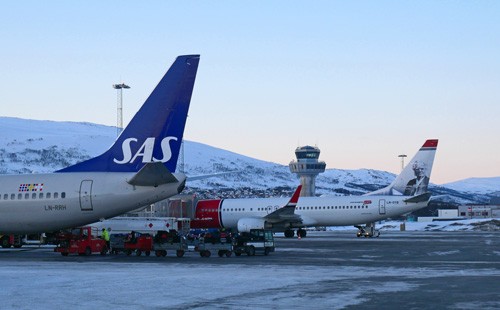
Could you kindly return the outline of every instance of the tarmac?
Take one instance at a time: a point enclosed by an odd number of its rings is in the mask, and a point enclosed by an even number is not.
[[[72,304],[72,308],[104,307],[166,309],[283,309],[287,308],[302,309],[424,309],[500,309],[500,232],[472,232],[386,231],[378,238],[357,238],[354,231],[309,231],[307,237],[301,239],[276,236],[276,251],[267,256],[218,257],[214,252],[210,258],[201,258],[197,252],[188,252],[182,259],[169,252],[166,257],[124,255],[62,256],[50,247],[26,246],[20,249],[0,249],[0,278],[3,283],[0,297],[3,301],[3,308],[29,309],[33,307],[52,309],[59,307],[56,299],[42,299],[40,289],[46,297],[64,291],[65,297],[80,299],[82,285],[89,297],[85,303]],[[139,295],[125,294],[130,287],[148,288]],[[104,299],[100,291],[103,287],[113,292]]]

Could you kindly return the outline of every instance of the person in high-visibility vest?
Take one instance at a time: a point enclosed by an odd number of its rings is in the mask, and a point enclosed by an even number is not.
[[[104,227],[102,230],[102,240],[103,238],[106,242],[107,248],[109,252],[110,249],[110,237],[108,232]]]

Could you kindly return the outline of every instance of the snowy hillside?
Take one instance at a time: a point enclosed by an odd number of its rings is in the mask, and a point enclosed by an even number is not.
[[[7,174],[50,172],[100,154],[111,146],[116,137],[116,127],[85,123],[42,121],[0,117],[0,173]],[[252,196],[272,196],[290,193],[299,183],[298,178],[289,171],[288,166],[255,159],[195,142],[186,141],[178,168],[185,171],[188,176],[193,176],[232,171],[238,172],[188,183],[188,190],[212,192],[208,195]],[[362,194],[385,186],[393,180],[395,175],[387,172],[367,169],[354,170],[329,169],[317,177],[316,193],[320,195],[351,195]],[[431,186],[431,191],[436,195],[437,200],[448,203],[487,202],[489,198],[488,194],[497,190],[500,178],[493,178],[489,180],[484,180],[481,186],[467,180],[452,183],[448,186]]]
[[[470,178],[454,182],[448,183],[447,182],[446,187],[457,191],[461,191],[471,193],[482,194],[496,192],[500,191],[500,177],[493,177],[491,178]]]

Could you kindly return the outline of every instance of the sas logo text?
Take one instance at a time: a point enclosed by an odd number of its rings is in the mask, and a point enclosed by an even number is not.
[[[113,159],[116,164],[122,164],[133,163],[137,158],[142,157],[142,163],[155,162],[160,162],[164,163],[170,160],[172,156],[172,153],[170,145],[170,141],[174,140],[175,141],[179,140],[175,137],[170,136],[162,139],[160,146],[162,151],[162,158],[154,158],[153,153],[155,142],[155,138],[151,137],[147,138],[135,154],[132,154],[131,143],[135,143],[139,140],[135,138],[128,138],[123,141],[122,145],[123,159],[119,160],[115,158]]]

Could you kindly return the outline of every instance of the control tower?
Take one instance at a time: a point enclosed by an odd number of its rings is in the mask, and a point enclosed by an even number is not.
[[[297,147],[295,151],[297,161],[290,162],[289,167],[291,172],[296,174],[300,177],[300,181],[302,188],[300,196],[315,196],[315,180],[318,174],[324,172],[326,167],[326,163],[322,161],[318,161],[319,156],[320,152],[319,148],[310,146],[305,146],[301,147]]]

